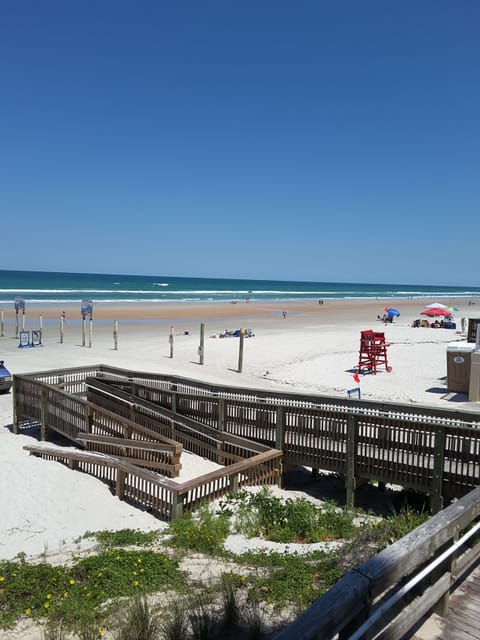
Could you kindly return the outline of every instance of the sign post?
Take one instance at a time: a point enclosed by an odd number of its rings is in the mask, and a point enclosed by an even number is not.
[[[25,301],[23,297],[16,296],[14,301],[16,316],[15,334],[15,338],[18,338],[18,333],[19,329],[18,324],[19,324],[18,319],[19,311],[22,311],[22,330],[25,331]]]
[[[89,333],[89,347],[91,347],[92,333],[93,311],[93,302],[90,300],[83,300],[81,304],[82,326],[82,347],[85,347],[85,328],[86,330],[85,321],[88,314],[90,320]]]
[[[170,350],[170,356],[171,360],[173,358],[174,350],[174,329],[171,325],[169,338]]]
[[[204,364],[204,330],[205,326],[204,323],[201,323],[200,328],[200,344],[198,349],[199,359],[200,357],[199,364],[202,365]]]
[[[244,347],[245,329],[240,329],[239,344],[239,348],[238,369],[238,373],[242,373],[243,365],[243,355]]]

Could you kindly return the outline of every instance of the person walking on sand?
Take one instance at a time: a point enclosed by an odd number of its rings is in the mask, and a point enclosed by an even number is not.
[[[286,319],[287,314],[286,311],[283,311],[282,313],[283,319]]]
[[[461,328],[462,334],[465,330],[466,322],[465,317],[462,317],[461,320]]]

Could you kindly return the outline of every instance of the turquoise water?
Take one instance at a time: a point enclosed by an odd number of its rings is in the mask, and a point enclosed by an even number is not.
[[[21,298],[27,303],[64,303],[88,300],[95,302],[174,302],[219,301],[243,300],[248,296],[252,302],[265,300],[274,301],[322,299],[415,298],[433,298],[437,301],[448,297],[469,298],[480,296],[480,287],[442,286],[394,284],[340,283],[211,278],[189,278],[183,277],[122,275],[0,270],[0,304],[14,304],[16,298]]]

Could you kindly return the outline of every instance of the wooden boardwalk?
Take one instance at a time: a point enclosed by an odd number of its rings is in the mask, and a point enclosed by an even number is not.
[[[480,565],[479,564],[452,594],[449,601],[448,617],[444,618],[434,615],[412,636],[412,640],[480,640]]]
[[[450,600],[448,617],[440,622],[441,634],[437,637],[442,640],[480,640],[480,564],[475,569],[452,595]]]

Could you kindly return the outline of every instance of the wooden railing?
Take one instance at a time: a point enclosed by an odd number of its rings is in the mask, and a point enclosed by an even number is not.
[[[341,474],[345,479],[348,506],[354,504],[355,488],[365,480],[396,484],[431,495],[432,511],[439,511],[444,500],[462,496],[478,485],[480,478],[480,418],[479,413],[390,403],[379,403],[320,396],[310,396],[233,388],[155,374],[143,373],[98,365],[79,369],[42,372],[22,377],[24,383],[44,382],[50,386],[74,389],[75,393],[86,395],[94,380],[107,385],[112,398],[110,410],[128,415],[134,412],[136,421],[149,428],[151,419],[159,420],[158,413],[162,408],[164,435],[181,441],[186,448],[195,447],[200,455],[210,454],[218,445],[219,434],[230,434],[283,450],[285,465],[301,465]],[[41,390],[32,388],[32,392],[14,391],[16,415],[28,418],[39,408]],[[198,424],[203,425],[201,438],[196,432]]]
[[[201,504],[223,496],[232,491],[237,491],[245,486],[278,484],[280,473],[281,451],[269,450],[183,483],[179,483],[146,469],[142,469],[121,459],[96,453],[49,447],[44,445],[28,445],[23,448],[31,454],[45,459],[59,461],[73,469],[80,470],[100,479],[108,484],[119,498],[139,506],[157,516],[169,520],[179,517],[183,512],[196,510]]]
[[[431,498],[432,509],[437,512],[442,506],[444,498],[460,497],[477,485],[480,478],[480,431],[473,422],[454,423],[451,419],[433,421],[431,416],[424,415],[401,417],[398,411],[385,413],[359,410],[333,406],[328,409],[291,403],[286,406],[251,400],[201,396],[197,397],[179,392],[158,391],[138,380],[132,383],[104,378],[88,378],[86,383],[88,392],[96,402],[100,402],[95,394],[110,393],[114,405],[121,398],[135,407],[136,415],[146,410],[153,415],[156,411],[168,412],[161,403],[168,406],[174,405],[178,413],[170,412],[172,417],[180,413],[184,420],[201,417],[210,428],[210,435],[227,432],[283,450],[285,465],[298,465],[335,472],[345,477],[347,504],[353,506],[356,487],[365,480],[396,484],[428,494]]]
[[[419,527],[375,556],[347,573],[323,596],[299,617],[276,636],[275,640],[330,640],[334,638],[356,640],[369,640],[374,637],[394,640],[406,637],[432,610],[445,617],[448,607],[448,598],[457,580],[470,570],[480,559],[480,488],[477,488],[443,510]]]

